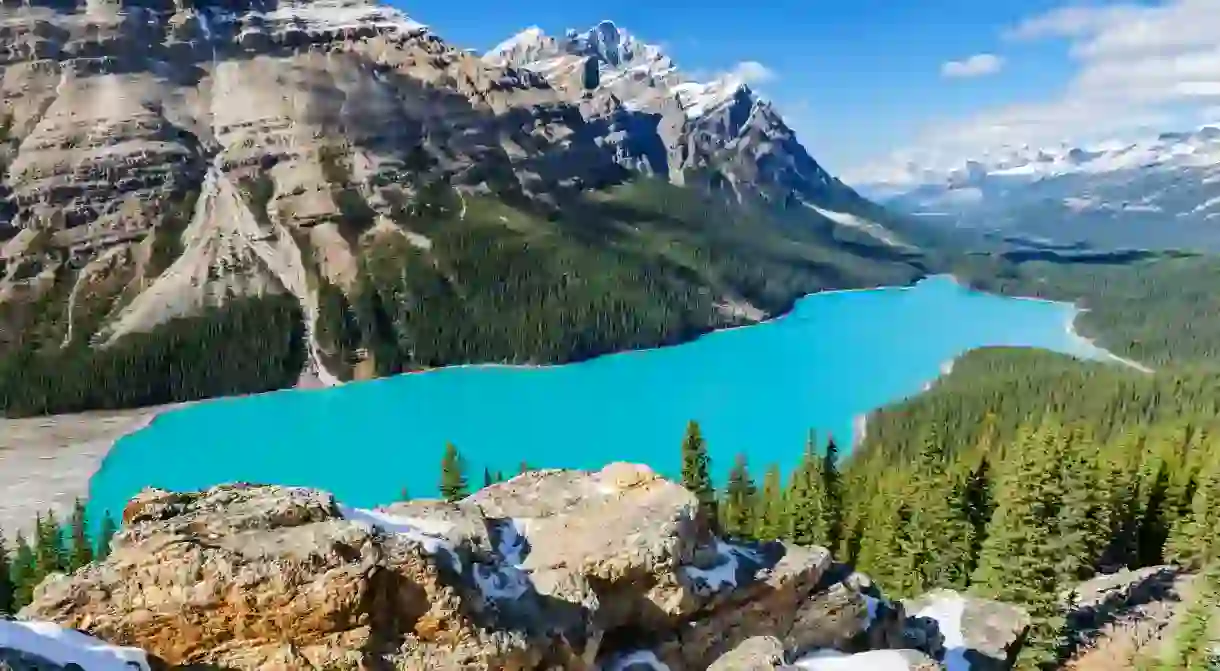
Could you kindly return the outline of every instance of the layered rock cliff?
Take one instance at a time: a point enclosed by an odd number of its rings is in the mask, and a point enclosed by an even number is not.
[[[937,668],[933,659],[970,659],[971,668],[1006,668],[1029,621],[1019,610],[948,594],[932,594],[911,610],[884,598],[866,578],[834,563],[827,550],[774,543],[738,544],[711,536],[693,495],[642,467],[618,464],[595,473],[539,470],[487,488],[457,503],[414,501],[372,510],[344,507],[326,493],[297,488],[230,485],[188,495],[148,490],[128,505],[110,557],[67,576],[47,578],[18,622],[0,623],[0,655],[17,658],[12,632],[21,631],[27,657],[51,646],[29,642],[53,624],[87,634],[122,650],[144,649],[151,668],[295,669],[561,669],[656,670],[773,668],[793,661],[805,668],[867,668],[870,661],[902,662],[901,668]]]
[[[0,12],[0,356],[11,350],[111,346],[125,337],[247,297],[287,295],[299,303],[311,368],[327,381],[358,375],[359,364],[381,351],[378,373],[469,360],[557,360],[634,345],[633,337],[586,345],[575,335],[554,349],[482,341],[474,353],[456,346],[429,353],[441,311],[485,321],[561,293],[576,302],[571,286],[604,280],[624,291],[649,295],[628,311],[679,311],[655,296],[680,295],[681,313],[639,344],[668,342],[714,326],[764,318],[803,293],[823,288],[909,281],[921,271],[897,233],[875,222],[879,211],[820,169],[771,107],[744,88],[697,103],[685,82],[634,97],[599,74],[591,95],[566,78],[458,49],[397,9],[360,0],[64,0],[3,3]],[[648,48],[639,55],[616,30],[599,27],[602,43],[584,46],[591,74],[660,56]],[[735,215],[681,191],[641,186],[650,174],[676,184],[692,183],[735,204]],[[547,307],[554,330],[578,334],[585,327]],[[489,308],[471,304],[492,291],[505,291]],[[578,315],[610,308],[583,304],[562,309]],[[529,267],[528,279],[505,281],[504,275]],[[363,295],[371,306],[364,313],[352,306]],[[503,289],[479,275],[494,271]]]

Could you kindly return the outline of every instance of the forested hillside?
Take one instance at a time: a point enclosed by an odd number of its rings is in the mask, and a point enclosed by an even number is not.
[[[344,380],[455,364],[486,362],[549,363],[577,360],[614,351],[675,343],[715,328],[752,321],[787,310],[799,296],[825,289],[907,284],[926,273],[922,255],[913,248],[891,246],[863,233],[838,226],[803,207],[730,203],[718,195],[643,179],[548,207],[506,196],[462,195],[444,183],[421,185],[418,197],[393,205],[393,224],[374,229],[358,195],[346,198],[343,219],[360,254],[354,281],[346,288],[328,282],[307,232],[297,231],[310,286],[318,295],[317,333],[324,365]],[[226,299],[223,305],[108,342],[95,336],[99,325],[123,309],[143,284],[139,275],[114,272],[101,281],[85,276],[70,251],[46,236],[19,267],[0,267],[0,274],[39,276],[41,292],[0,301],[0,414],[16,416],[138,406],[284,388],[295,383],[306,361],[305,316],[295,297],[279,293]],[[254,181],[246,186],[255,200],[268,189]]]

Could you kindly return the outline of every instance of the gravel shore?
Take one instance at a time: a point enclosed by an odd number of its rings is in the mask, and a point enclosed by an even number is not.
[[[9,540],[19,530],[29,534],[36,514],[51,509],[58,515],[69,513],[75,499],[86,495],[90,478],[116,440],[147,425],[165,406],[124,411],[101,412],[20,419],[0,419],[0,528]]]

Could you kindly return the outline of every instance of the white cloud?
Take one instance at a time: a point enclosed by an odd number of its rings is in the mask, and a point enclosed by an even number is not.
[[[743,61],[733,67],[728,74],[750,84],[760,84],[773,81],[779,77],[775,72],[759,62],[755,61]]]
[[[963,60],[957,61],[948,61],[941,66],[941,74],[946,77],[953,78],[973,78],[997,73],[1004,67],[1004,59],[993,54],[983,53],[973,55]]]
[[[857,180],[910,178],[911,165],[938,167],[960,164],[964,159],[1023,145],[1037,146],[1065,142],[1075,143],[1154,130],[1168,130],[1194,122],[1203,109],[1220,104],[1220,17],[1219,0],[1166,0],[1155,6],[1131,3],[1085,6],[1074,4],[1025,19],[1004,33],[1007,40],[1022,41],[1056,39],[1067,40],[1076,70],[1065,88],[1029,103],[987,110],[966,118],[945,122],[926,130],[914,145],[879,163],[852,171]]]

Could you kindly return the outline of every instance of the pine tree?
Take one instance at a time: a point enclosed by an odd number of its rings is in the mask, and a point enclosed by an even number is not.
[[[726,493],[722,509],[723,518],[721,522],[721,527],[724,533],[732,539],[755,539],[757,530],[756,518],[757,505],[757,493],[754,481],[749,473],[747,459],[744,454],[738,454],[734,466],[730,472],[726,488]]]
[[[95,553],[95,558],[100,561],[106,558],[110,555],[112,547],[112,540],[117,531],[116,525],[108,510],[103,517],[101,527],[97,541],[97,549]]]
[[[485,467],[483,474],[483,487],[486,488],[492,486],[496,482],[493,478],[491,471]]]
[[[75,503],[71,520],[71,552],[67,568],[68,572],[73,572],[89,564],[93,559],[93,549],[87,534],[87,522],[85,505],[78,498]]]
[[[65,564],[65,553],[63,545],[63,539],[62,528],[53,512],[48,512],[46,519],[39,517],[36,522],[36,537],[35,555],[39,581],[52,573],[63,571]]]
[[[1220,537],[1220,454],[1212,450],[1208,463],[1200,474],[1189,514],[1173,526],[1168,545],[1168,556],[1175,563],[1192,568],[1197,568],[1210,561],[1220,560],[1220,557],[1209,555],[1216,545],[1213,540]]]
[[[910,513],[899,539],[899,553],[892,559],[895,563],[893,585],[898,595],[913,596],[934,587],[964,589],[968,582],[967,568],[971,562],[973,539],[966,479],[948,470],[944,454],[944,446],[938,434],[930,428],[923,437],[914,471],[907,484],[903,498],[910,505]]]
[[[0,532],[0,613],[12,614],[14,611],[14,587],[11,568],[11,563],[6,542],[2,532]]]
[[[498,482],[505,482],[506,480],[502,471],[498,469],[495,473],[495,480],[498,484]]]
[[[786,497],[787,502],[788,536],[791,541],[799,545],[826,545],[830,542],[831,522],[834,517],[826,493],[821,459],[818,455],[815,435],[811,432],[801,461],[791,476]]]
[[[827,529],[827,547],[836,549],[843,534],[843,498],[841,478],[839,467],[839,448],[831,435],[827,442],[821,468],[821,472],[827,508],[825,514]]]
[[[467,496],[467,483],[464,471],[464,464],[455,446],[451,443],[447,443],[445,449],[442,461],[442,471],[440,485],[440,491],[443,498],[448,501],[455,502]]]
[[[23,534],[19,531],[16,537],[12,563],[10,568],[14,590],[13,604],[12,608],[15,612],[31,602],[33,590],[40,580],[34,552]]]
[[[1104,482],[1098,471],[1099,456],[1096,447],[1085,433],[1077,427],[1063,436],[1063,454],[1060,464],[1063,495],[1054,530],[1059,547],[1058,580],[1065,584],[1080,581],[1091,577],[1100,563],[1110,534],[1111,525],[1108,493],[1102,489]]]
[[[535,469],[526,461],[522,460],[519,465],[519,474],[525,474]]]
[[[1055,534],[1056,514],[1061,496],[1060,434],[1051,427],[1044,425],[1035,431],[1021,430],[1014,446],[1005,462],[996,493],[997,506],[988,525],[977,568],[972,578],[972,588],[983,596],[1024,605],[1033,620],[1028,646],[1023,648],[1017,668],[1033,669],[1052,659],[1061,642],[1062,618],[1059,607],[1058,550]]]
[[[692,420],[688,425],[681,449],[682,464],[681,477],[683,486],[695,495],[704,518],[711,524],[715,525],[718,520],[716,493],[710,474],[710,460],[699,424]]]
[[[784,492],[780,467],[773,463],[767,470],[763,482],[762,490],[757,502],[757,511],[756,515],[757,525],[756,536],[762,540],[775,540],[783,537],[786,529]]]
[[[399,500],[403,502],[407,502],[411,500],[411,496],[408,488],[404,486],[400,491]]]
[[[1182,616],[1177,628],[1177,634],[1162,665],[1163,671],[1214,671],[1220,664],[1220,656],[1215,651],[1216,641],[1212,641],[1212,634],[1218,625],[1220,602],[1220,560],[1207,566],[1195,579],[1195,593],[1188,607]]]

